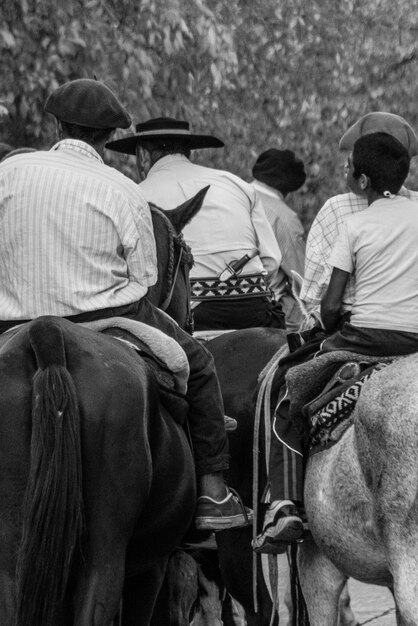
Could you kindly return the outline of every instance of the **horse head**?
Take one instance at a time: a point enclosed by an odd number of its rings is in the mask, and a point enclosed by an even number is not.
[[[190,248],[183,239],[182,231],[184,227],[195,215],[201,208],[205,196],[210,186],[208,186],[201,190],[192,198],[186,201],[174,209],[167,211],[162,210],[154,204],[150,204],[157,250],[158,278],[157,283],[149,289],[148,296],[151,302],[169,314],[181,327],[189,332],[193,331],[190,303],[190,293],[189,272],[193,264],[193,256]]]

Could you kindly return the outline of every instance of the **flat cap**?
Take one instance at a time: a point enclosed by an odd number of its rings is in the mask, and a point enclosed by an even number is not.
[[[384,132],[394,137],[405,147],[408,152],[410,157],[412,157],[418,154],[417,138],[414,131],[405,119],[397,115],[385,112],[371,112],[362,117],[344,133],[339,143],[340,150],[351,150],[355,142],[359,137],[376,132]]]
[[[306,179],[306,175],[303,162],[295,156],[294,152],[290,150],[280,150],[272,148],[267,150],[259,155],[252,169],[252,173],[255,179],[260,181],[276,189],[285,194],[295,191],[303,185]]]
[[[130,115],[110,89],[104,83],[91,79],[77,79],[63,84],[54,91],[48,98],[45,104],[45,111],[54,115],[59,119],[65,122],[91,128],[104,129],[129,128],[131,124]]]

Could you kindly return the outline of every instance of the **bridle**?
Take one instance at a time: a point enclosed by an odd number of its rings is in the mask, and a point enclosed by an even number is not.
[[[185,328],[186,332],[192,334],[194,329],[193,315],[191,307],[191,290],[189,276],[190,269],[193,263],[192,253],[190,248],[186,243],[181,232],[177,234],[172,233],[173,243],[179,250],[178,258],[174,268],[170,287],[168,292],[162,303],[158,306],[161,310],[166,311],[170,304],[172,299],[177,280],[179,275],[180,267],[184,267],[184,276],[186,287],[186,295],[187,299],[186,310],[186,319]]]

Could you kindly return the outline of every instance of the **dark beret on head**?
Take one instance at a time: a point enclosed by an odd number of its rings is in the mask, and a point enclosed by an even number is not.
[[[45,110],[64,122],[90,128],[105,129],[128,128],[131,124],[131,117],[118,99],[106,85],[98,81],[90,79],[78,79],[66,83],[57,88],[48,98],[45,104]]]
[[[269,149],[259,155],[253,167],[252,172],[254,178],[278,190],[284,194],[297,190],[304,184],[306,177],[303,162],[295,157],[294,151],[288,150]]]

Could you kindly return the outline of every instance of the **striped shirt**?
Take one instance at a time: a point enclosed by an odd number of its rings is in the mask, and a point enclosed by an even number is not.
[[[135,183],[113,168],[106,166],[96,151],[84,141],[66,139],[56,144],[51,150],[19,155],[6,160],[0,166],[0,320],[17,320],[30,319],[46,314],[65,316],[133,303],[142,298],[157,279],[156,251],[149,206]]]
[[[367,200],[350,192],[332,197],[326,202],[317,215],[311,227],[307,240],[306,249],[304,279],[302,290],[300,296],[310,310],[318,310],[319,306],[327,288],[332,271],[329,260],[332,249],[339,233],[341,224],[345,221],[346,217],[367,208]],[[354,277],[350,276],[343,300],[342,311],[350,310],[354,299]],[[412,200],[418,200],[418,192],[409,190],[403,187],[398,193]]]

